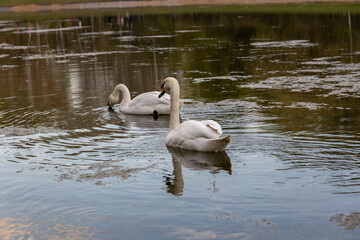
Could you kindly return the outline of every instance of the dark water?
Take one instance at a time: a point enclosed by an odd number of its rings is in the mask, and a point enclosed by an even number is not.
[[[346,13],[310,14],[210,13],[172,14],[170,8],[166,14],[125,14],[118,12],[106,14],[75,12],[71,15],[48,17],[35,16],[0,20],[0,239],[358,239],[360,235],[360,41],[360,15]],[[233,137],[225,153],[215,154],[190,152],[168,148],[164,145],[170,118],[162,116],[155,122],[151,117],[127,116],[119,112],[109,113],[106,107],[106,99],[116,84],[125,83],[134,96],[146,91],[158,90],[163,79],[172,75],[180,81],[183,103],[181,119],[212,119],[221,123],[224,133]]]

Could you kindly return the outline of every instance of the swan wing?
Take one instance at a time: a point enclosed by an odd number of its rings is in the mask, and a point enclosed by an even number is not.
[[[153,92],[149,92],[143,93],[139,95],[132,99],[132,100],[129,104],[130,107],[130,104],[134,106],[144,106],[142,105],[151,106],[155,106],[161,104],[169,105],[170,103],[170,96],[167,94],[165,94],[162,98],[158,98],[158,95],[161,93],[159,92],[155,91]]]
[[[172,131],[176,131],[176,134],[180,136],[184,139],[194,139],[199,138],[216,139],[220,137],[222,132],[220,125],[214,121],[210,120],[206,120],[201,122],[193,120],[188,120],[190,121],[186,121],[181,124],[175,129]],[[220,128],[220,132],[219,130],[218,128]]]
[[[133,99],[130,102],[123,110],[123,112],[133,114],[153,114],[154,110],[158,111],[159,114],[169,114],[170,112],[170,96],[166,93],[163,98],[158,98],[159,92],[153,91],[155,92],[149,92],[143,93],[137,96]]]
[[[216,132],[220,135],[224,134],[223,133],[221,126],[216,121],[210,120],[205,120],[200,122],[203,123],[205,125],[209,128]]]
[[[180,148],[190,150],[210,152],[214,152],[223,151],[226,147],[230,140],[230,136],[222,137],[219,132],[222,132],[221,127],[214,121],[210,120],[206,120],[201,122],[192,120],[181,123],[177,128],[176,128],[169,133],[166,139],[166,142],[168,146]]]

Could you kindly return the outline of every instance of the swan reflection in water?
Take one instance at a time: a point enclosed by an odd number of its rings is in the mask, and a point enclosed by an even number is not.
[[[172,177],[167,176],[165,181],[167,186],[167,192],[168,192],[176,196],[181,196],[183,192],[184,180],[182,174],[182,166],[194,170],[208,170],[212,173],[215,174],[222,170],[224,170],[231,175],[231,162],[229,157],[225,151],[219,152],[203,152],[191,151],[167,146],[168,149],[172,156],[172,160],[174,169],[173,172]]]

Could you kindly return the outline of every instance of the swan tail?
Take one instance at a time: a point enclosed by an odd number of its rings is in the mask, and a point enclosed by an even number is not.
[[[212,148],[214,152],[217,152],[224,151],[226,147],[229,143],[231,139],[230,135],[229,135],[225,136],[225,137],[212,140],[211,141],[211,150]]]

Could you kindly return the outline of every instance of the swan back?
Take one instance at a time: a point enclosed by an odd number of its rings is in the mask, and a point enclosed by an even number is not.
[[[220,137],[223,133],[221,126],[215,121],[211,120],[204,120],[200,122],[202,123],[211,129],[219,134]]]
[[[215,152],[224,151],[226,147],[230,141],[230,135],[222,138],[222,130],[219,124],[212,120],[206,120],[201,122],[193,120],[189,120],[184,122],[176,128],[174,130],[170,131],[166,139],[166,143],[168,146],[191,150],[207,152]],[[208,124],[209,122],[213,125]]]
[[[128,105],[120,109],[122,112],[130,114],[137,114],[146,115],[151,114],[155,111],[159,114],[170,114],[170,95],[166,94],[165,94],[163,98],[159,99],[158,96],[161,93],[157,91],[152,91],[154,92],[149,92],[143,93],[139,95],[132,99]]]

